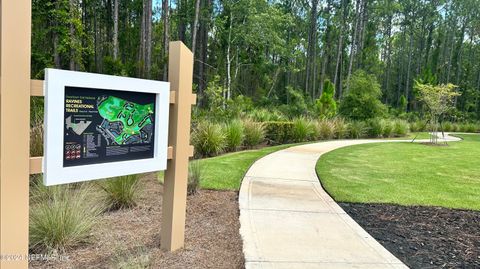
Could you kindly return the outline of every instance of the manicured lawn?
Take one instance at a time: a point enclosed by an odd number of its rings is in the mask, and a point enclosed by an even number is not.
[[[423,205],[480,210],[480,135],[460,135],[466,140],[458,142],[450,142],[448,147],[437,147],[414,143],[380,143],[359,145],[338,149],[322,156],[317,164],[317,172],[325,189],[339,202],[381,203],[391,203],[403,205]]]
[[[200,184],[201,189],[228,190],[239,190],[240,188],[241,182],[245,174],[249,168],[254,162],[262,157],[271,153],[297,144],[287,144],[285,145],[281,145],[237,152],[225,154],[220,156],[197,160],[200,162],[202,173]],[[163,172],[159,174],[159,180],[163,183]]]

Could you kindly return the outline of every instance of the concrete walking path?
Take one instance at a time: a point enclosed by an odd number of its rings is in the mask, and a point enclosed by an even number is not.
[[[312,268],[407,268],[403,263],[388,251],[353,220],[323,189],[316,174],[315,168],[318,158],[323,154],[338,148],[359,144],[385,142],[404,142],[412,140],[391,140],[363,139],[361,140],[335,140],[291,147],[268,155],[255,162],[244,177],[239,194],[240,220],[241,226],[240,231],[243,241],[243,249],[247,268],[278,268],[282,269],[299,268],[305,269]],[[447,135],[445,140],[452,141],[460,140]]]

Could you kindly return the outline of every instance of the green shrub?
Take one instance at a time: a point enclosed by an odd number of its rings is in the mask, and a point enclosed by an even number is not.
[[[348,135],[348,123],[347,123],[341,118],[336,118],[333,120],[334,130],[334,137],[338,139],[342,139],[347,137]]]
[[[403,120],[395,120],[393,124],[393,132],[394,136],[400,137],[403,136],[407,135],[407,134],[409,131],[409,123]]]
[[[265,128],[262,122],[256,122],[250,119],[247,119],[243,121],[245,138],[244,141],[244,145],[248,147],[253,147],[258,145],[264,141],[265,137]]]
[[[317,122],[316,126],[318,134],[318,138],[322,140],[328,140],[334,138],[335,134],[335,122],[331,120],[328,120],[324,119]]]
[[[30,248],[39,253],[43,253],[53,251],[64,251],[77,245],[89,241],[92,230],[98,219],[99,214],[104,210],[102,204],[92,197],[93,190],[85,184],[75,189],[65,185],[48,187],[39,182],[33,184],[31,191],[31,199],[29,229],[29,242]]]
[[[376,119],[371,119],[367,121],[368,136],[371,137],[375,138],[382,137],[383,135],[384,129],[384,125],[382,120],[378,119],[374,118]]]
[[[264,122],[266,137],[269,141],[277,144],[281,144],[290,142],[292,139],[293,122],[285,121],[267,121],[269,122]]]
[[[394,125],[392,121],[383,119],[385,120],[382,120],[383,129],[382,136],[385,137],[392,137],[394,135],[393,132]]]
[[[227,124],[225,128],[226,147],[231,151],[235,151],[242,145],[244,138],[244,128],[243,123],[239,120],[233,120]]]
[[[473,123],[464,123],[460,125],[460,131],[463,132],[472,133],[476,132],[477,128],[475,124]]]
[[[443,131],[448,132],[452,132],[453,128],[453,124],[452,123],[447,121],[448,122],[443,122],[441,126],[443,127],[443,129],[442,127]]]
[[[103,191],[103,195],[105,199],[107,205],[110,210],[114,210],[132,207],[136,205],[136,201],[139,193],[139,179],[138,175],[127,175],[114,178],[106,179],[99,182],[99,185]]]
[[[460,130],[460,125],[457,123],[453,123],[452,126],[452,132],[459,132]]]
[[[375,76],[376,75],[368,74],[362,70],[357,70],[346,83],[349,88],[341,100],[339,108],[339,114],[351,120],[365,120],[381,116],[386,112],[386,107],[380,100],[382,93],[380,86]]]
[[[203,157],[209,157],[217,155],[223,152],[225,148],[226,144],[226,138],[223,130],[221,125],[207,121],[199,122],[196,128],[193,132],[192,138],[192,142],[196,151],[196,154]]]
[[[350,138],[352,138],[356,139],[364,137],[367,132],[367,128],[365,123],[361,121],[353,121],[348,124],[348,131]]]
[[[255,121],[259,122],[276,121],[282,121],[286,119],[286,117],[279,111],[275,109],[271,110],[268,110],[263,108],[261,109],[255,109],[250,113],[247,115]]]
[[[410,123],[409,128],[411,132],[422,132],[428,129],[426,128],[428,127],[424,121],[417,120],[419,121],[412,122]]]
[[[303,142],[312,139],[315,134],[315,128],[312,122],[304,117],[300,117],[293,120],[293,123],[292,138],[294,142]]]
[[[187,191],[188,195],[192,195],[196,194],[198,190],[200,185],[201,175],[202,175],[201,166],[199,161],[191,161],[189,164],[188,183],[187,187]]]

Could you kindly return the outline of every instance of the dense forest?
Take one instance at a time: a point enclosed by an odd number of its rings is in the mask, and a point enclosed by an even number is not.
[[[416,81],[433,84],[454,83],[461,94],[455,100],[457,119],[480,120],[480,0],[285,0],[281,1],[243,0],[33,0],[32,37],[32,77],[43,78],[43,68],[49,67],[163,80],[167,79],[168,41],[181,40],[194,52],[194,89],[199,95],[199,108],[220,107],[227,110],[236,106],[287,107],[295,107],[297,114],[304,113],[298,106],[312,106],[330,84],[326,80],[333,82],[333,89],[328,89],[337,101],[350,91],[350,79],[359,71],[375,78],[381,90],[380,99],[394,115],[417,114],[421,112],[415,88]]]

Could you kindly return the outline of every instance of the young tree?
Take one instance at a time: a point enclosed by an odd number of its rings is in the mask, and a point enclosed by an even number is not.
[[[353,74],[348,82],[349,90],[345,92],[345,95],[341,101],[339,109],[340,114],[352,120],[365,120],[381,116],[385,113],[386,109],[385,105],[381,103],[380,98],[382,93],[381,92],[380,86],[374,75],[368,74],[362,70],[358,70]]]
[[[431,120],[431,134],[430,139],[431,143],[436,144],[438,143],[438,135],[437,137],[439,117],[444,114],[454,107],[454,103],[455,97],[460,95],[456,90],[457,86],[450,83],[446,84],[441,84],[436,86],[429,84],[423,84],[416,81],[415,87],[417,90],[419,95],[419,99],[424,102],[425,105],[430,114]]]
[[[320,98],[316,100],[316,107],[320,115],[326,117],[331,117],[335,115],[336,113],[337,108],[337,104],[335,100],[334,101],[335,89],[333,84],[330,80],[326,79],[323,86],[323,90],[322,94]]]

